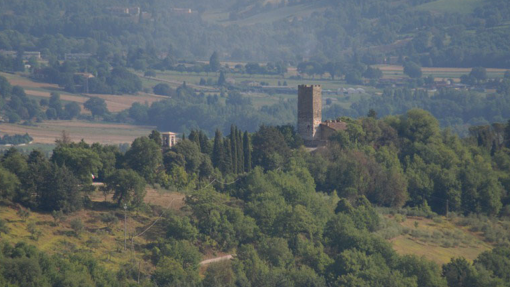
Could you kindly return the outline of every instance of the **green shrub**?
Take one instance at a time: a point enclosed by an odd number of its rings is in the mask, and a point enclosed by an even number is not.
[[[0,219],[0,234],[3,233],[8,234],[10,230],[6,223],[6,221],[2,219]]]
[[[443,233],[439,231],[435,230],[434,231],[432,235],[432,238],[437,239],[439,239],[443,238]]]
[[[397,214],[394,217],[394,218],[397,223],[401,223],[406,221],[406,219],[407,219],[405,215]]]
[[[81,219],[79,218],[74,218],[70,223],[70,225],[74,232],[76,236],[79,236],[83,230],[84,229],[84,225]]]
[[[445,239],[444,241],[443,239],[442,245],[441,243],[442,247],[446,248],[450,248],[454,246],[453,242],[449,239]]]
[[[27,230],[31,235],[33,240],[38,241],[38,240],[42,233],[36,226],[37,225],[33,222],[30,222],[27,226]]]

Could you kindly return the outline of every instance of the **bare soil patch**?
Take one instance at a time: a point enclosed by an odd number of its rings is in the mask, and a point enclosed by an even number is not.
[[[153,188],[147,187],[147,193],[143,201],[149,204],[156,205],[166,208],[169,208],[173,210],[180,210],[185,204],[184,200],[186,196],[184,194],[176,192],[160,192]]]
[[[43,88],[60,89],[59,85],[54,84],[39,82],[35,82],[27,78],[17,77],[15,78],[11,77],[7,77],[11,85],[13,86],[18,85],[16,86],[21,86],[25,88]]]
[[[147,193],[143,201],[148,204],[160,206],[164,208],[168,208],[174,210],[180,210],[185,204],[185,199],[186,195],[181,193],[176,192],[164,191],[159,191],[147,185],[146,189]],[[92,185],[96,186],[96,191],[89,196],[92,201],[97,202],[101,202],[105,201],[105,197],[99,188],[104,185],[101,183],[95,183]],[[113,202],[113,194],[106,195],[106,201]]]

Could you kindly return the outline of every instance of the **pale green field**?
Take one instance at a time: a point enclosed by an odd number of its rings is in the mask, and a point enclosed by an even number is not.
[[[281,20],[292,17],[303,17],[308,16],[315,12],[327,10],[327,1],[320,1],[322,2],[317,2],[312,5],[308,4],[304,4],[288,6],[267,11],[260,13],[254,15],[240,20],[232,21],[229,20],[229,13],[221,10],[213,10],[205,12],[201,17],[205,21],[212,22],[223,25],[236,25],[243,26],[259,24],[269,24],[279,20]]]
[[[472,13],[475,9],[483,4],[483,0],[439,0],[431,2],[420,5],[415,8],[416,10],[438,12],[458,13],[467,14]]]
[[[395,250],[400,254],[413,254],[418,256],[422,256],[439,264],[444,264],[449,262],[452,258],[459,257],[463,257],[472,262],[482,252],[492,249],[492,246],[481,240],[484,238],[477,234],[470,232],[468,228],[460,227],[442,217],[440,224],[429,219],[418,217],[408,217],[406,221],[402,222],[401,225],[412,230],[417,230],[431,235],[435,232],[439,233],[448,232],[462,235],[463,240],[457,240],[458,246],[454,247],[447,247],[442,243],[446,240],[452,242],[455,240],[451,237],[443,237],[436,239],[430,237],[426,239],[413,237],[410,235],[401,235],[390,240]],[[418,227],[415,227],[415,222],[418,222]]]

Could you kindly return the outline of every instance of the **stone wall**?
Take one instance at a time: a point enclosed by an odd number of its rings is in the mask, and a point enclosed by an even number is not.
[[[305,142],[305,145],[313,145],[313,142],[320,140],[320,131],[319,126],[322,120],[322,90],[320,85],[298,85],[298,132]]]

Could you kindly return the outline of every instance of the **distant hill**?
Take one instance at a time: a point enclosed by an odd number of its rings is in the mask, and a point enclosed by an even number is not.
[[[510,2],[506,0],[366,0],[361,2],[353,0],[303,0],[299,1],[281,0],[211,0],[174,1],[160,0],[148,1],[100,0],[84,1],[75,0],[63,1],[4,1],[0,2],[0,50],[21,51],[40,51],[44,58],[64,59],[65,53],[88,53],[112,60],[138,48],[152,50],[162,57],[169,55],[177,59],[207,59],[216,50],[224,60],[261,61],[300,61],[304,58],[313,58],[318,61],[350,59],[355,56],[367,64],[394,62],[403,57],[408,57],[424,66],[449,66],[466,67],[479,66],[503,68],[510,68]],[[405,45],[391,45],[403,39],[412,39]]]

